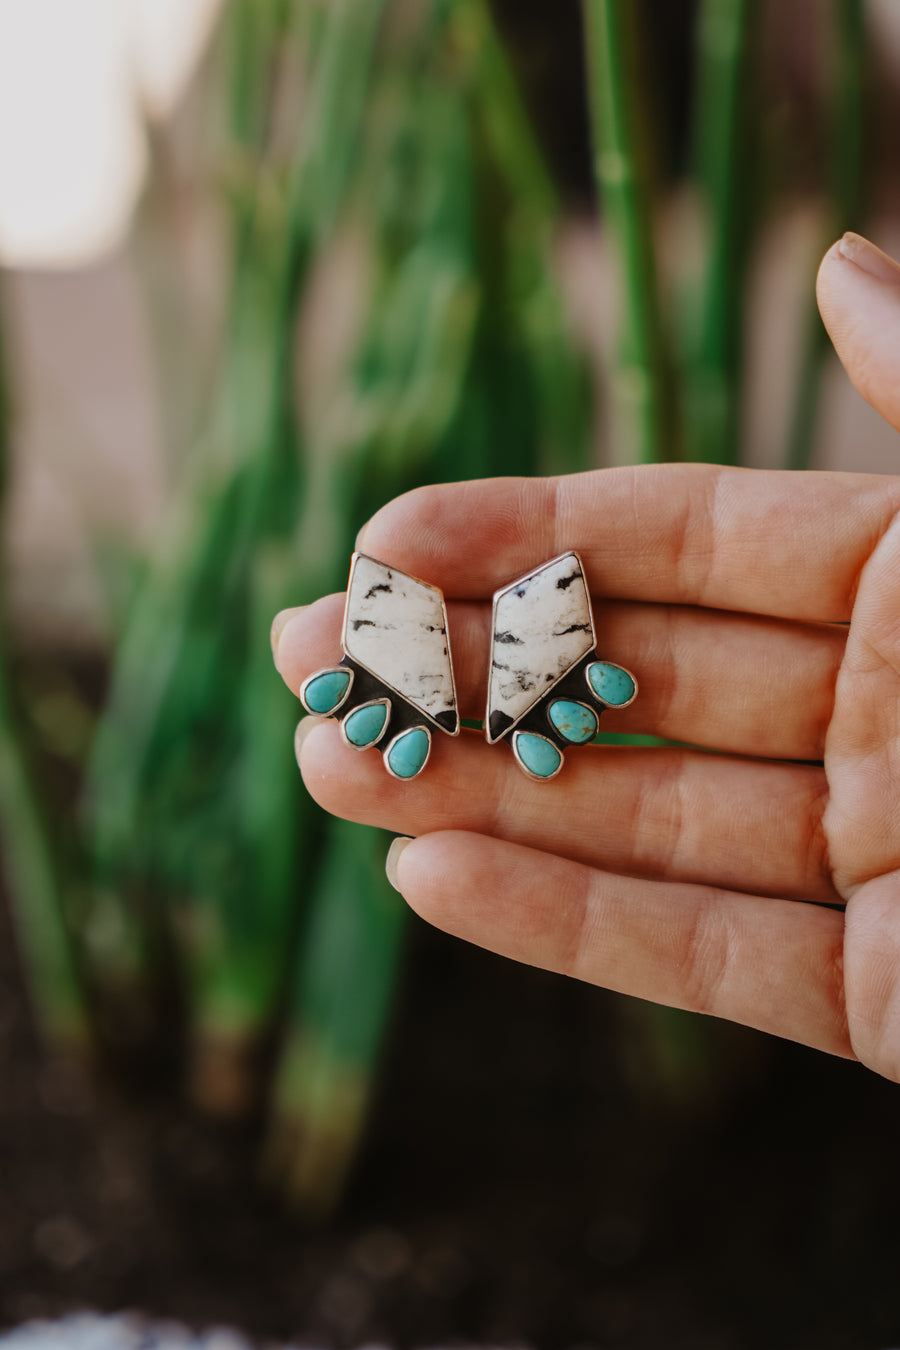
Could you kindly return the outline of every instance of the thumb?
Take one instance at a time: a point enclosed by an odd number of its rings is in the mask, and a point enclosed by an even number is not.
[[[817,297],[821,316],[840,359],[859,392],[894,428],[900,431],[900,265],[863,237],[849,232],[829,249],[820,266],[817,281]]]

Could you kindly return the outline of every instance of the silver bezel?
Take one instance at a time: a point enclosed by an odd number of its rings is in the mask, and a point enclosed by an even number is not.
[[[385,769],[395,780],[406,783],[414,781],[425,768],[430,758],[433,740],[430,727],[416,724],[396,734],[382,752]],[[415,775],[408,777],[397,774],[391,767],[389,763],[389,756],[391,751],[396,743],[414,730],[423,730],[428,737],[428,747],[425,758],[420,768]]]
[[[599,719],[600,713],[586,701],[573,697],[564,700],[587,710],[593,716],[595,723],[595,729],[587,739],[580,741],[569,741],[556,726],[550,714],[551,706],[558,700],[549,699],[544,710],[548,725],[552,728],[554,732],[566,742],[567,748],[579,748],[590,744],[599,732],[600,723]]]
[[[341,720],[339,724],[342,738],[345,744],[354,750],[362,752],[378,745],[387,731],[390,719],[391,702],[389,698],[380,697],[368,700],[356,706],[348,712],[347,717]],[[385,706],[388,710],[382,730],[375,739],[363,745],[357,745],[350,741],[345,730],[345,723],[348,718],[357,712],[372,706]]]
[[[585,667],[584,676],[586,685],[590,696],[594,701],[610,711],[618,711],[630,706],[638,696],[639,688],[637,679],[629,669],[618,664],[598,657],[595,661],[591,662]],[[624,703],[609,703],[597,694],[590,682],[588,672],[592,664],[605,665],[624,672],[632,680],[634,691],[631,697]]]
[[[548,737],[542,735],[538,732],[516,730],[511,733],[510,742],[513,753],[517,763],[523,772],[533,781],[543,783],[552,781],[561,771],[565,762],[565,753]],[[553,773],[545,776],[536,774],[528,768],[520,756],[517,745],[517,740],[520,735],[531,735],[546,741],[556,749],[560,756],[560,763]]]
[[[328,717],[335,716],[347,701],[353,688],[355,674],[352,668],[344,665],[337,665],[319,669],[304,680],[300,687],[299,698],[306,711],[313,716]],[[308,686],[321,676],[333,673],[348,673],[350,677],[345,693],[340,700],[329,713],[324,714],[316,711],[306,701],[305,693]]]

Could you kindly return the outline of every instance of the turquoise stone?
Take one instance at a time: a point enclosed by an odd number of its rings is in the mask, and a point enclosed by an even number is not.
[[[591,740],[597,733],[599,725],[598,717],[592,709],[585,704],[575,701],[561,699],[553,702],[549,708],[549,718],[556,731],[568,742],[578,745],[584,744]]]
[[[596,697],[609,706],[618,707],[628,703],[635,695],[636,685],[632,676],[623,668],[607,662],[594,662],[587,669],[587,680]]]
[[[362,749],[375,744],[383,734],[388,720],[390,705],[386,700],[361,706],[349,714],[343,721],[343,728],[347,739],[354,747]]]
[[[428,757],[430,746],[430,739],[426,730],[417,726],[401,734],[394,742],[386,754],[387,763],[392,773],[402,779],[412,779],[422,770]]]
[[[340,704],[346,695],[351,681],[351,672],[345,669],[339,670],[327,671],[313,678],[307,683],[303,692],[305,702],[310,712],[324,716],[333,712]]]
[[[529,773],[538,778],[545,779],[552,777],[562,764],[562,754],[556,746],[546,738],[537,734],[528,732],[517,732],[515,736],[515,750],[522,764]]]

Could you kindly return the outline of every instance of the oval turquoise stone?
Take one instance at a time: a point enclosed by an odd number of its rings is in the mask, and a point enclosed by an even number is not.
[[[627,671],[616,665],[605,662],[594,662],[587,669],[587,678],[590,686],[597,698],[612,707],[622,706],[632,699],[636,691],[635,681]]]
[[[361,706],[349,714],[343,721],[343,728],[348,741],[357,748],[365,748],[376,743],[383,733],[389,717],[389,705],[385,701]]]
[[[428,757],[430,746],[430,738],[425,729],[419,727],[410,729],[397,738],[387,753],[386,758],[390,769],[399,779],[410,779],[414,777],[422,770]]]
[[[350,670],[335,670],[322,673],[308,682],[304,690],[304,700],[308,708],[312,713],[324,716],[335,710],[347,693],[351,678]]]
[[[551,703],[548,714],[551,722],[558,733],[568,742],[578,745],[587,743],[597,734],[599,723],[596,713],[585,704],[576,701],[559,699]]]
[[[528,732],[518,732],[515,738],[515,748],[520,760],[529,773],[539,778],[549,778],[558,770],[562,762],[562,754],[556,746],[546,738],[537,734]]]

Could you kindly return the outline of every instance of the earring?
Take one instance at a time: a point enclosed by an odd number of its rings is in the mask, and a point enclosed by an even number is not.
[[[489,744],[508,738],[518,764],[530,777],[544,782],[558,775],[563,765],[566,746],[587,744],[597,734],[600,709],[627,707],[637,696],[637,681],[625,668],[597,659],[592,611],[581,560],[576,552],[564,553],[495,593],[487,709],[485,729]]]
[[[446,610],[442,591],[361,553],[352,554],[341,641],[344,656],[340,664],[316,672],[302,684],[299,695],[304,708],[314,715],[339,717],[342,737],[346,744],[361,750],[377,745],[383,748],[384,765],[393,777],[406,781],[419,775],[430,756],[433,726],[452,736],[458,735],[460,726],[447,631]]]

